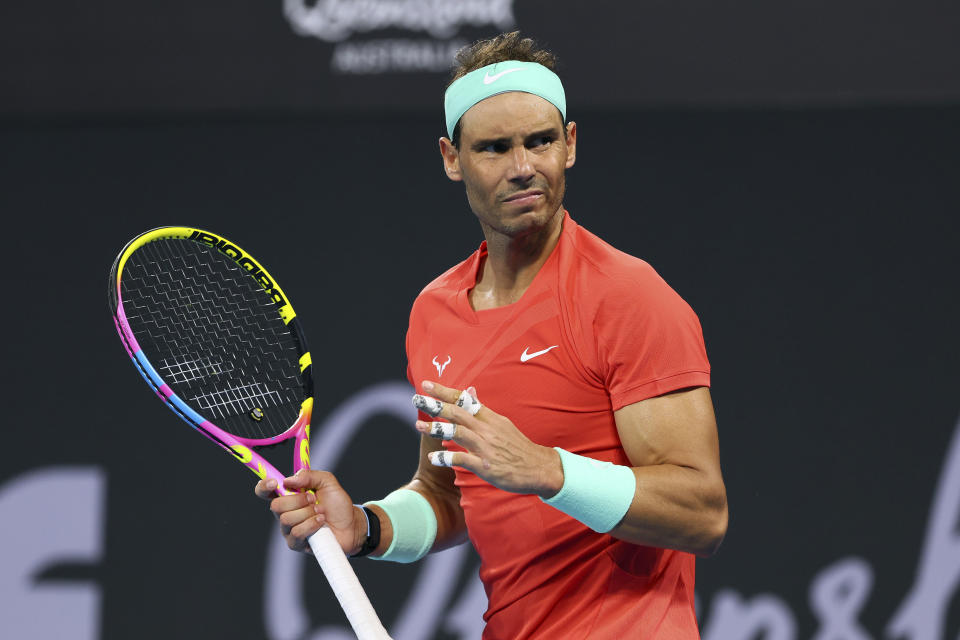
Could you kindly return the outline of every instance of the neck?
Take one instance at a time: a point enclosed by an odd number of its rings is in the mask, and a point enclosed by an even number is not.
[[[508,305],[518,301],[528,288],[558,242],[561,234],[564,212],[562,205],[544,226],[526,234],[515,236],[504,235],[486,225],[482,225],[487,244],[487,255],[482,266],[481,273],[474,288],[470,291],[470,300],[475,311]]]

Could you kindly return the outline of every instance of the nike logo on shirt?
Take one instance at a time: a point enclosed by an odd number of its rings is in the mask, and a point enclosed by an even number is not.
[[[520,358],[521,362],[526,362],[531,359],[537,357],[546,353],[553,349],[558,347],[560,345],[554,345],[545,349],[531,353],[527,353],[529,348],[525,348],[524,352],[522,353]]]
[[[513,68],[498,73],[492,76],[489,75],[489,72],[486,72],[482,82],[486,85],[491,84],[506,74],[522,70],[522,68]]]

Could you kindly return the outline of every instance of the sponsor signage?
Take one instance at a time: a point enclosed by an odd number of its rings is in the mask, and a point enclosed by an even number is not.
[[[335,74],[375,74],[414,72],[447,73],[457,50],[468,42],[461,34],[465,27],[482,28],[495,33],[515,29],[517,25],[513,10],[514,0],[383,0],[322,0],[312,3],[301,0],[283,0],[283,11],[294,33],[334,44],[330,60],[330,73]],[[390,30],[400,31],[400,37],[369,37]]]
[[[175,0],[154,8],[149,17],[119,0],[100,0],[96,21],[73,7],[50,8],[46,3],[18,3],[0,11],[0,34],[0,114],[295,110],[439,111],[444,81],[456,50],[473,40],[516,29],[537,38],[558,53],[572,108],[596,107],[880,104],[960,101],[960,76],[955,71],[960,42],[933,0],[919,0],[878,15],[865,0],[845,0],[814,20],[798,7],[746,3],[734,6],[693,1],[675,3],[553,2],[545,0],[278,0],[244,5],[222,2],[198,3]],[[869,15],[871,38],[863,39],[864,15]]]

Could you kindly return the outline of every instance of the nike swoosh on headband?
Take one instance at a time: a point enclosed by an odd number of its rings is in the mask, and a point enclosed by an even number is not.
[[[489,75],[489,72],[486,72],[483,79],[483,83],[487,85],[491,84],[496,81],[501,77],[506,74],[511,73],[517,71],[524,70],[521,68],[515,68],[511,69],[507,69],[492,76]]]

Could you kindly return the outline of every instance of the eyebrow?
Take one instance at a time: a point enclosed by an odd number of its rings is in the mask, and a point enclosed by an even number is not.
[[[512,142],[512,138],[505,137],[500,138],[482,139],[477,141],[471,145],[471,149],[475,151],[479,151],[491,145],[498,144],[502,144],[509,146]],[[548,136],[559,136],[558,128],[554,126],[539,130],[528,135],[524,139],[525,143],[537,138]]]

